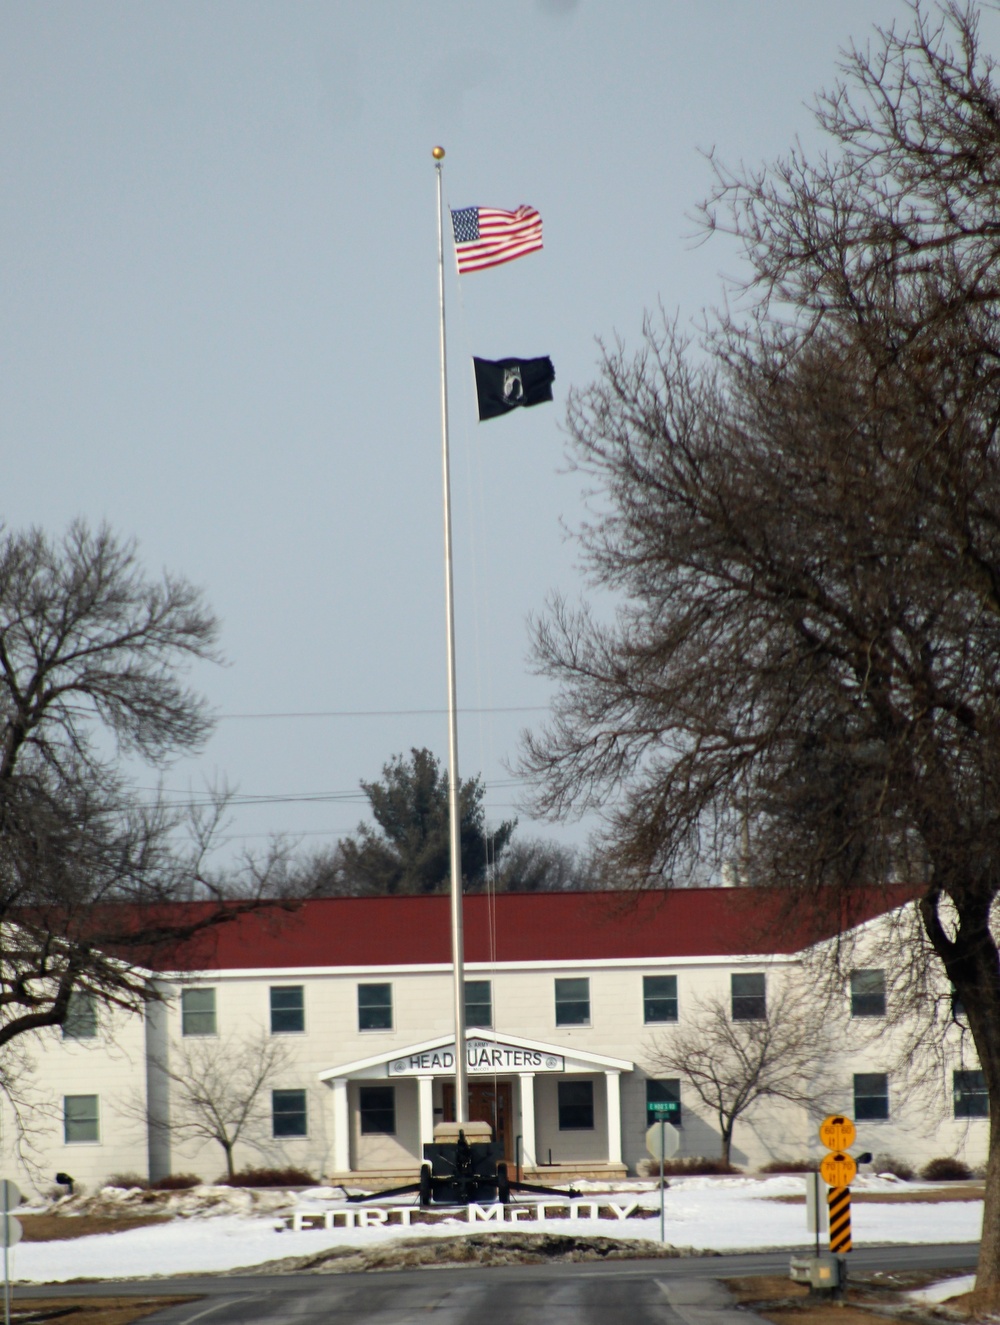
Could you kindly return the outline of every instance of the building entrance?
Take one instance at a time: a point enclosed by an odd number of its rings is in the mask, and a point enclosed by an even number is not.
[[[494,1140],[503,1144],[504,1158],[511,1163],[514,1159],[513,1146],[514,1141],[512,1121],[512,1086],[510,1082],[478,1081],[473,1079],[469,1081],[469,1116],[472,1121],[487,1121],[493,1129]],[[453,1082],[444,1082],[442,1086],[443,1121],[455,1121],[455,1094]]]

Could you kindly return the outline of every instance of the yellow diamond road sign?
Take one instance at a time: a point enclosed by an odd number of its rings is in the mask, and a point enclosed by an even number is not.
[[[824,1180],[830,1187],[839,1188],[846,1188],[851,1184],[857,1173],[857,1166],[853,1158],[849,1155],[839,1151],[825,1155],[820,1165],[820,1173]]]
[[[843,1151],[849,1148],[854,1142],[856,1138],[856,1129],[852,1120],[842,1115],[831,1115],[824,1120],[819,1129],[819,1136],[822,1143],[831,1151]]]

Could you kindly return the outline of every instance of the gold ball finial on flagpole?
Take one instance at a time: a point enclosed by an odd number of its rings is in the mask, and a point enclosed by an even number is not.
[[[441,161],[445,156],[445,149],[440,146],[435,146],[432,150],[432,156],[437,161]]]

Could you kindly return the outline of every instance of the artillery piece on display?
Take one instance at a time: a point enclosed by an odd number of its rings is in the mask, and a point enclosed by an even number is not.
[[[573,1198],[581,1194],[573,1189],[559,1189],[511,1178],[502,1145],[494,1141],[490,1123],[471,1121],[463,1123],[448,1122],[439,1124],[434,1128],[434,1141],[424,1145],[419,1181],[381,1192],[348,1196],[348,1200],[355,1203],[419,1192],[419,1205],[426,1208],[435,1205],[510,1204],[512,1190]]]

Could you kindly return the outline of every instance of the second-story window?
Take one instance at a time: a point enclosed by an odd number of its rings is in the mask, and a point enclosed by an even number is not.
[[[733,973],[731,979],[732,1021],[747,1020],[765,1020],[767,1015],[766,1008],[766,990],[765,975],[761,973],[751,973],[741,974]]]
[[[678,1021],[677,977],[673,975],[645,976],[643,980],[643,1007],[645,1024],[653,1024]]]
[[[555,983],[555,1016],[556,1026],[588,1025],[590,1021],[590,995],[588,978],[556,978]]]
[[[70,997],[67,1013],[62,1026],[62,1035],[64,1039],[88,1039],[97,1037],[98,1029],[97,1003],[93,994],[76,990]]]
[[[491,981],[487,980],[466,981],[464,986],[465,1004],[465,1018],[467,1026],[485,1028],[492,1028],[493,1024]]]
[[[298,1033],[305,1031],[304,1016],[304,986],[279,986],[270,988],[270,1021],[272,1034]]]
[[[884,1017],[886,1012],[886,996],[884,971],[880,969],[860,969],[852,972],[850,977],[851,997],[851,1014],[853,1018],[868,1017]]]
[[[194,988],[182,990],[181,996],[182,1036],[200,1036],[215,1035],[217,1031],[216,1012],[216,990],[212,988]]]
[[[393,1025],[392,1006],[392,986],[388,983],[367,983],[358,985],[358,1025],[360,1031],[390,1029]]]

